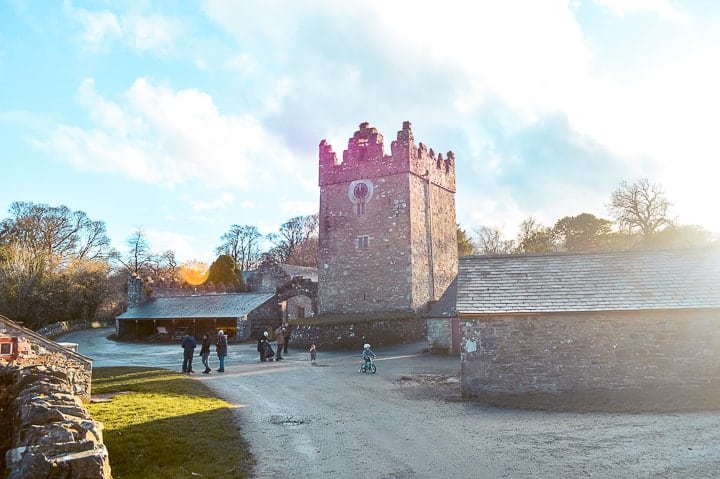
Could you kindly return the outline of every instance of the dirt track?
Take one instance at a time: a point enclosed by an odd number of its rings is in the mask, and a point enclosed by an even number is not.
[[[494,408],[459,400],[458,359],[423,355],[420,344],[378,350],[378,374],[358,374],[359,352],[318,352],[318,366],[311,366],[307,352],[291,350],[283,363],[258,363],[253,344],[231,345],[225,374],[195,375],[225,399],[237,405],[238,418],[257,461],[254,478],[328,478],[365,477],[392,479],[411,478],[581,478],[720,478],[720,413],[644,414],[542,412]],[[110,343],[97,331],[74,333],[62,339],[79,343],[81,353],[95,358],[95,365],[128,364],[122,358],[134,358],[131,363],[179,369],[180,349],[177,345],[139,345]]]

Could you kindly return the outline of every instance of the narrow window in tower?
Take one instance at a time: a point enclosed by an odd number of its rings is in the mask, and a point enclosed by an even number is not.
[[[369,248],[369,236],[361,236],[357,238],[357,245],[358,249],[365,249]]]
[[[365,202],[361,202],[363,201],[356,203],[357,214],[358,216],[366,214],[365,213]]]
[[[301,306],[299,306],[297,310],[297,315],[298,319],[306,318],[305,317],[305,308]]]

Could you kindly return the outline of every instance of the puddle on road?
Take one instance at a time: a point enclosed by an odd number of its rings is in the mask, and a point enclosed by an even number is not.
[[[275,416],[271,416],[269,420],[271,424],[277,425],[288,426],[292,427],[293,426],[299,426],[307,422],[301,418],[295,418],[291,416],[277,416],[273,415]]]

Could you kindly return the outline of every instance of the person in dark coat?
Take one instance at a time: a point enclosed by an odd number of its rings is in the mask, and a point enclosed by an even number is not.
[[[210,353],[210,340],[209,336],[206,332],[203,336],[201,349],[199,354],[201,355],[202,362],[205,367],[204,371],[202,371],[205,375],[211,372],[208,361]]]
[[[227,355],[227,348],[228,346],[226,337],[223,330],[220,330],[216,339],[216,352],[219,359],[219,368],[216,370],[219,372],[224,372],[224,362]]]
[[[263,342],[264,347],[265,351],[265,356],[268,361],[273,361],[274,353],[273,349],[269,340],[265,339]]]
[[[183,355],[183,359],[182,372],[190,374],[194,372],[192,369],[192,362],[194,354],[194,350],[196,346],[196,342],[193,336],[188,332],[186,332],[181,342],[181,346],[184,352]]]
[[[258,337],[257,342],[257,350],[259,354],[260,360],[262,362],[266,362],[265,350],[265,346],[264,343],[267,339],[268,333],[266,332],[265,331],[263,335]]]

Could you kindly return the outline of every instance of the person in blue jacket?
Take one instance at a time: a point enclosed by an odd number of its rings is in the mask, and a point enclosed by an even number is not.
[[[227,338],[225,335],[223,330],[220,330],[216,339],[216,351],[219,361],[219,368],[216,370],[221,373],[225,371],[225,358],[227,355],[227,351],[228,347]]]
[[[188,332],[186,332],[182,339],[181,346],[184,352],[183,355],[183,359],[182,372],[189,374],[194,372],[192,369],[192,362],[196,346],[196,342],[193,336]]]

